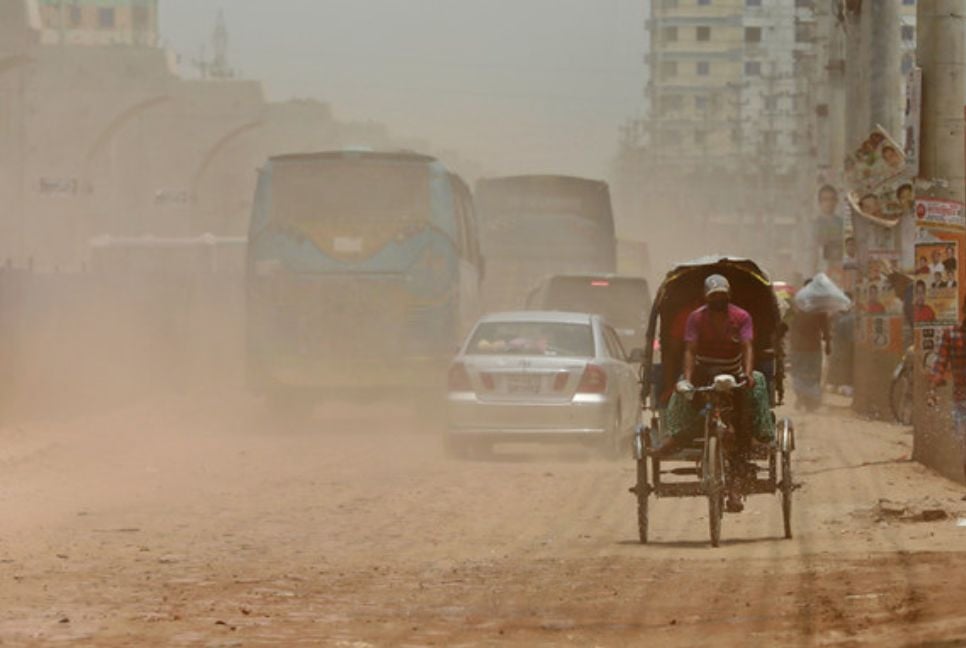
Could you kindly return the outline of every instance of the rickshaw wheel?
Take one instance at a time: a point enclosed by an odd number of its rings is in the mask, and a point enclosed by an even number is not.
[[[792,504],[792,496],[794,488],[791,467],[791,450],[786,450],[781,453],[782,477],[781,487],[782,499],[782,510],[784,526],[784,537],[789,540],[793,537],[791,524]]]
[[[647,456],[637,460],[637,482],[635,490],[637,501],[638,525],[640,544],[648,544],[648,535],[649,513],[648,508],[650,492],[651,491],[648,479]]]
[[[716,548],[720,543],[722,516],[723,518],[724,493],[723,459],[718,437],[709,435],[707,443],[706,458],[704,469],[704,474],[709,504],[709,525],[711,545]]]

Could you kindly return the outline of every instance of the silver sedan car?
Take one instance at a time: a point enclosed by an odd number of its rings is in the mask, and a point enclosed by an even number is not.
[[[451,365],[448,376],[447,425],[447,448],[458,457],[487,452],[495,442],[538,441],[578,442],[596,447],[609,458],[622,457],[642,416],[637,369],[630,363],[615,330],[598,315],[537,311],[485,315],[476,325]]]

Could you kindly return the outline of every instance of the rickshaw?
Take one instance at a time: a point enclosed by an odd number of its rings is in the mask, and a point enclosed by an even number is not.
[[[781,320],[778,301],[769,277],[751,260],[726,257],[707,257],[678,265],[668,273],[656,297],[650,317],[645,348],[637,352],[641,365],[642,401],[646,412],[650,412],[650,422],[640,427],[634,439],[634,454],[637,466],[637,482],[630,490],[636,495],[640,543],[648,543],[649,517],[648,505],[651,494],[659,498],[707,497],[709,507],[709,526],[711,546],[719,547],[725,497],[731,476],[723,445],[727,433],[734,431],[729,416],[733,392],[742,387],[731,375],[717,376],[709,386],[696,389],[704,433],[696,435],[694,441],[663,457],[653,456],[650,449],[660,447],[668,433],[665,429],[668,403],[683,370],[684,352],[683,331],[687,316],[703,303],[703,281],[711,274],[723,274],[731,283],[733,303],[747,310],[752,317],[755,330],[754,350],[755,370],[765,376],[769,411],[775,426],[775,438],[770,444],[758,444],[745,459],[745,473],[738,482],[743,495],[779,493],[781,500],[785,538],[792,538],[791,516],[794,485],[792,476],[791,455],[795,448],[794,427],[789,419],[776,420],[774,409],[783,401],[784,358],[782,344],[785,328]]]

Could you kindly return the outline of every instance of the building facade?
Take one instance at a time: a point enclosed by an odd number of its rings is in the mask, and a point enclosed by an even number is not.
[[[32,0],[38,3],[43,42],[47,44],[98,45],[136,45],[155,46],[159,37],[158,0]]]
[[[814,43],[809,2],[791,0],[651,0],[650,36],[647,135],[647,145],[654,155],[669,164],[687,169],[711,168],[746,174],[758,167],[769,173],[789,173],[809,146],[800,122],[808,111],[799,73],[802,57],[807,57]]]

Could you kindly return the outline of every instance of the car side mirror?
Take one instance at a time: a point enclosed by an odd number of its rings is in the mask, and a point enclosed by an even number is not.
[[[646,356],[645,350],[642,348],[634,348],[629,355],[628,362],[635,364],[643,364],[645,360]]]

